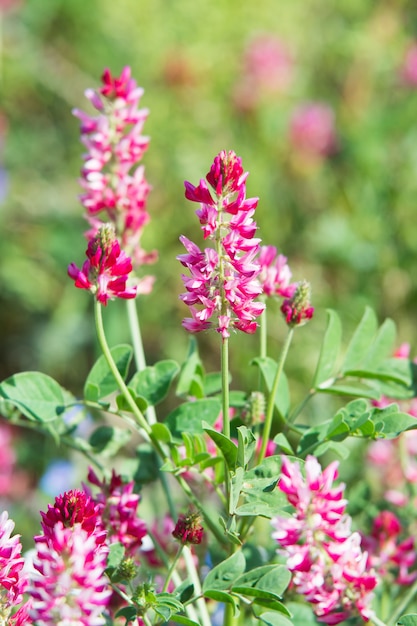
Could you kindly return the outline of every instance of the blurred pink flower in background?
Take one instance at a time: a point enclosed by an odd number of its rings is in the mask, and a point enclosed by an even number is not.
[[[378,572],[380,576],[387,580],[392,579],[398,584],[407,586],[413,583],[417,577],[417,571],[415,571],[416,560],[417,556],[414,544],[414,538],[410,537],[400,540],[400,537],[403,532],[402,526],[397,516],[393,512],[386,510],[382,510],[373,521],[373,525],[371,535],[362,538],[362,543],[367,549],[369,556],[369,566],[375,568]],[[409,572],[410,568],[414,568],[414,571]]]
[[[280,296],[286,298],[292,297],[297,287],[296,283],[290,283],[292,274],[287,262],[287,257],[278,253],[275,246],[269,245],[267,246],[261,246],[258,259],[261,270],[258,277],[263,289],[263,293],[267,296]]]
[[[12,487],[12,480],[16,457],[12,445],[12,434],[10,426],[6,423],[0,422],[0,497],[8,495],[11,491]]]
[[[290,122],[289,137],[292,148],[299,154],[306,157],[320,160],[333,154],[337,149],[337,140],[335,126],[335,118],[333,109],[327,104],[319,102],[310,102],[300,106],[294,111]]]
[[[400,75],[403,81],[406,85],[410,87],[417,88],[417,43],[412,43],[406,51],[402,66],[400,70]]]
[[[87,150],[83,157],[83,164],[80,183],[84,190],[80,197],[91,229],[86,233],[88,238],[94,236],[103,221],[111,221],[122,246],[131,257],[134,265],[139,265],[156,262],[157,252],[146,253],[142,248],[140,242],[143,230],[150,218],[146,208],[147,197],[151,189],[145,177],[144,166],[138,165],[149,145],[149,137],[142,134],[143,127],[148,115],[148,109],[138,108],[143,91],[132,77],[130,67],[125,67],[119,77],[114,77],[107,68],[102,75],[103,86],[97,91],[88,88],[85,95],[99,114],[94,116],[75,108],[73,112],[81,121],[81,140]],[[148,276],[145,289],[141,293],[149,292],[153,283]]]
[[[243,54],[241,76],[235,87],[233,96],[236,108],[242,112],[249,111],[255,108],[263,98],[287,91],[293,79],[294,69],[294,63],[292,55],[286,43],[273,34],[262,34],[253,38],[248,44]]]

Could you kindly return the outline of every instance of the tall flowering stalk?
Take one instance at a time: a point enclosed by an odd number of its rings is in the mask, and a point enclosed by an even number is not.
[[[149,111],[138,107],[143,91],[131,77],[130,67],[125,67],[119,77],[113,77],[107,68],[102,75],[103,86],[97,91],[90,89],[86,90],[86,96],[98,113],[95,117],[76,108],[73,112],[81,121],[81,139],[87,150],[83,157],[84,164],[81,173],[80,183],[84,190],[79,199],[87,212],[85,216],[91,227],[87,234],[89,238],[96,233],[103,220],[112,222],[121,245],[128,255],[132,256],[135,267],[141,264],[155,262],[156,253],[145,253],[140,244],[143,229],[149,221],[146,203],[150,187],[145,177],[144,166],[138,164],[149,145],[149,138],[141,134]],[[139,284],[140,293],[150,291],[152,279],[148,278]]]
[[[351,531],[351,519],[345,512],[347,501],[344,497],[344,484],[334,485],[337,474],[337,462],[333,462],[323,472],[315,457],[308,456],[305,463],[305,477],[301,470],[299,462],[283,458],[282,473],[278,486],[295,510],[291,518],[276,517],[271,521],[274,528],[273,536],[281,547],[277,551],[285,556],[288,569],[293,573],[292,584],[297,592],[303,594],[312,605],[319,621],[329,624],[337,624],[354,616],[360,616],[365,622],[374,617],[370,609],[371,593],[378,581],[374,571],[368,568],[368,554],[361,549],[361,539],[359,533]]]
[[[201,180],[197,187],[185,181],[186,199],[200,203],[200,208],[196,211],[205,239],[211,240],[215,246],[202,250],[183,235],[180,239],[188,253],[177,256],[179,260],[189,271],[191,275],[182,277],[186,291],[180,297],[189,306],[192,317],[183,320],[183,326],[191,332],[197,332],[214,327],[224,339],[229,337],[231,327],[247,333],[254,333],[257,327],[256,319],[264,309],[264,304],[255,300],[261,294],[262,289],[257,279],[260,269],[256,260],[260,239],[254,237],[257,227],[253,217],[258,202],[257,198],[246,199],[246,181],[248,173],[243,171],[241,160],[233,151],[222,151],[217,155],[205,180]]]

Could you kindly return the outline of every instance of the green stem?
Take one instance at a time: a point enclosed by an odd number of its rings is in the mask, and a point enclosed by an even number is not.
[[[143,430],[153,446],[162,461],[166,462],[170,461],[168,457],[146,420],[143,414],[135,403],[114,361],[105,336],[102,319],[101,305],[95,300],[95,317],[98,340],[109,367],[130,409],[134,415],[138,424]],[[201,511],[204,516],[207,525],[220,543],[224,543],[225,537],[209,517],[204,514],[205,509],[198,499],[193,493],[187,483],[181,475],[176,475],[176,480],[182,488],[184,492],[197,509]]]
[[[102,317],[102,306],[96,299],[94,302],[94,310],[97,335],[101,349],[109,367],[118,385],[120,390],[123,394],[124,398],[135,417],[139,425],[145,432],[148,437],[152,440],[154,439],[152,432],[143,414],[134,401],[114,361],[105,336]],[[156,442],[159,449],[160,447],[159,442]]]
[[[202,595],[201,583],[196,568],[193,556],[189,546],[185,545],[184,548],[183,553],[188,575],[194,587],[194,592],[197,597],[196,602],[197,608],[199,612],[201,620],[201,626],[211,626],[211,620],[208,611],[206,602]]]
[[[259,319],[260,339],[260,358],[267,358],[267,308],[266,306]]]
[[[370,621],[376,626],[387,626],[386,623],[381,620],[376,616],[373,616]]]
[[[231,603],[226,603],[224,609],[223,626],[237,626],[238,622],[238,616],[235,616],[234,611],[234,607]]]
[[[229,398],[229,361],[228,342],[228,338],[222,338],[221,361],[222,394],[223,431],[223,435],[230,440]],[[230,486],[230,473],[226,460],[224,464],[226,496],[226,501],[229,502]]]
[[[404,613],[404,612],[413,599],[417,592],[417,579],[411,587],[398,606],[397,606],[393,616],[390,618],[389,626],[396,626],[399,619]],[[376,621],[375,623],[380,626]]]
[[[185,546],[183,545],[185,544],[180,544],[177,552],[169,568],[162,591],[165,592],[167,591],[169,584],[169,583],[176,568],[176,566]]]
[[[146,367],[146,361],[141,332],[136,300],[134,299],[126,300],[129,325],[133,345],[135,361],[137,371],[143,371]],[[157,422],[155,410],[154,406],[149,406],[146,411],[146,416],[149,424],[151,425]]]
[[[267,446],[271,430],[274,409],[275,403],[275,399],[284,365],[292,339],[294,331],[294,328],[289,328],[288,334],[286,340],[282,349],[273,383],[269,397],[268,402],[264,426],[262,434],[262,442],[260,452],[259,451],[258,463],[262,462],[265,456]]]

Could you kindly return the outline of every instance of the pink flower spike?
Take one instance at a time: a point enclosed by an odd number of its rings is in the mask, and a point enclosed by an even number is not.
[[[68,274],[74,281],[76,287],[90,291],[102,305],[107,305],[108,300],[116,297],[126,299],[135,298],[137,294],[137,286],[127,287],[128,274],[132,271],[132,262],[121,249],[114,233],[114,229],[109,225],[102,225],[97,234],[89,243],[86,251],[87,259],[80,270],[73,262],[68,266]]]
[[[187,181],[185,196],[192,201],[200,202],[200,207],[196,212],[203,230],[204,238],[215,242],[215,248],[207,248],[203,251],[185,237],[180,238],[188,253],[176,257],[189,271],[191,276],[182,275],[185,291],[180,297],[189,307],[192,317],[183,320],[183,326],[191,332],[199,332],[213,326],[225,339],[229,337],[230,329],[235,329],[252,334],[257,328],[256,318],[264,311],[264,304],[255,301],[256,297],[261,294],[262,289],[257,279],[260,268],[256,258],[258,252],[260,240],[254,237],[257,227],[253,217],[257,203],[257,198],[246,199],[246,191],[245,184],[248,173],[243,171],[241,160],[233,151],[222,151],[216,156],[205,181],[201,180],[197,188]],[[217,317],[217,325],[208,321],[211,317]],[[213,191],[209,191],[207,183],[211,186]]]
[[[5,511],[0,514],[0,618],[4,618],[4,623],[7,624],[12,615],[13,611],[23,600],[23,594],[26,590],[27,584],[27,575],[23,572],[24,560],[21,555],[22,546],[19,540],[19,535],[10,536],[14,529],[15,524],[8,516],[8,512]]]

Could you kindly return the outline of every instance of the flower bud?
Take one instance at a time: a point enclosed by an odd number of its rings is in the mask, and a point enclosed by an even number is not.
[[[200,544],[202,540],[203,528],[201,525],[201,517],[199,512],[193,512],[186,515],[180,515],[176,525],[172,533],[173,536],[184,545],[189,544]]]
[[[297,285],[296,289],[292,297],[285,300],[281,306],[281,310],[286,320],[286,323],[291,327],[304,325],[308,320],[312,318],[314,310],[310,303],[311,293],[310,284],[306,281],[300,281]]]

